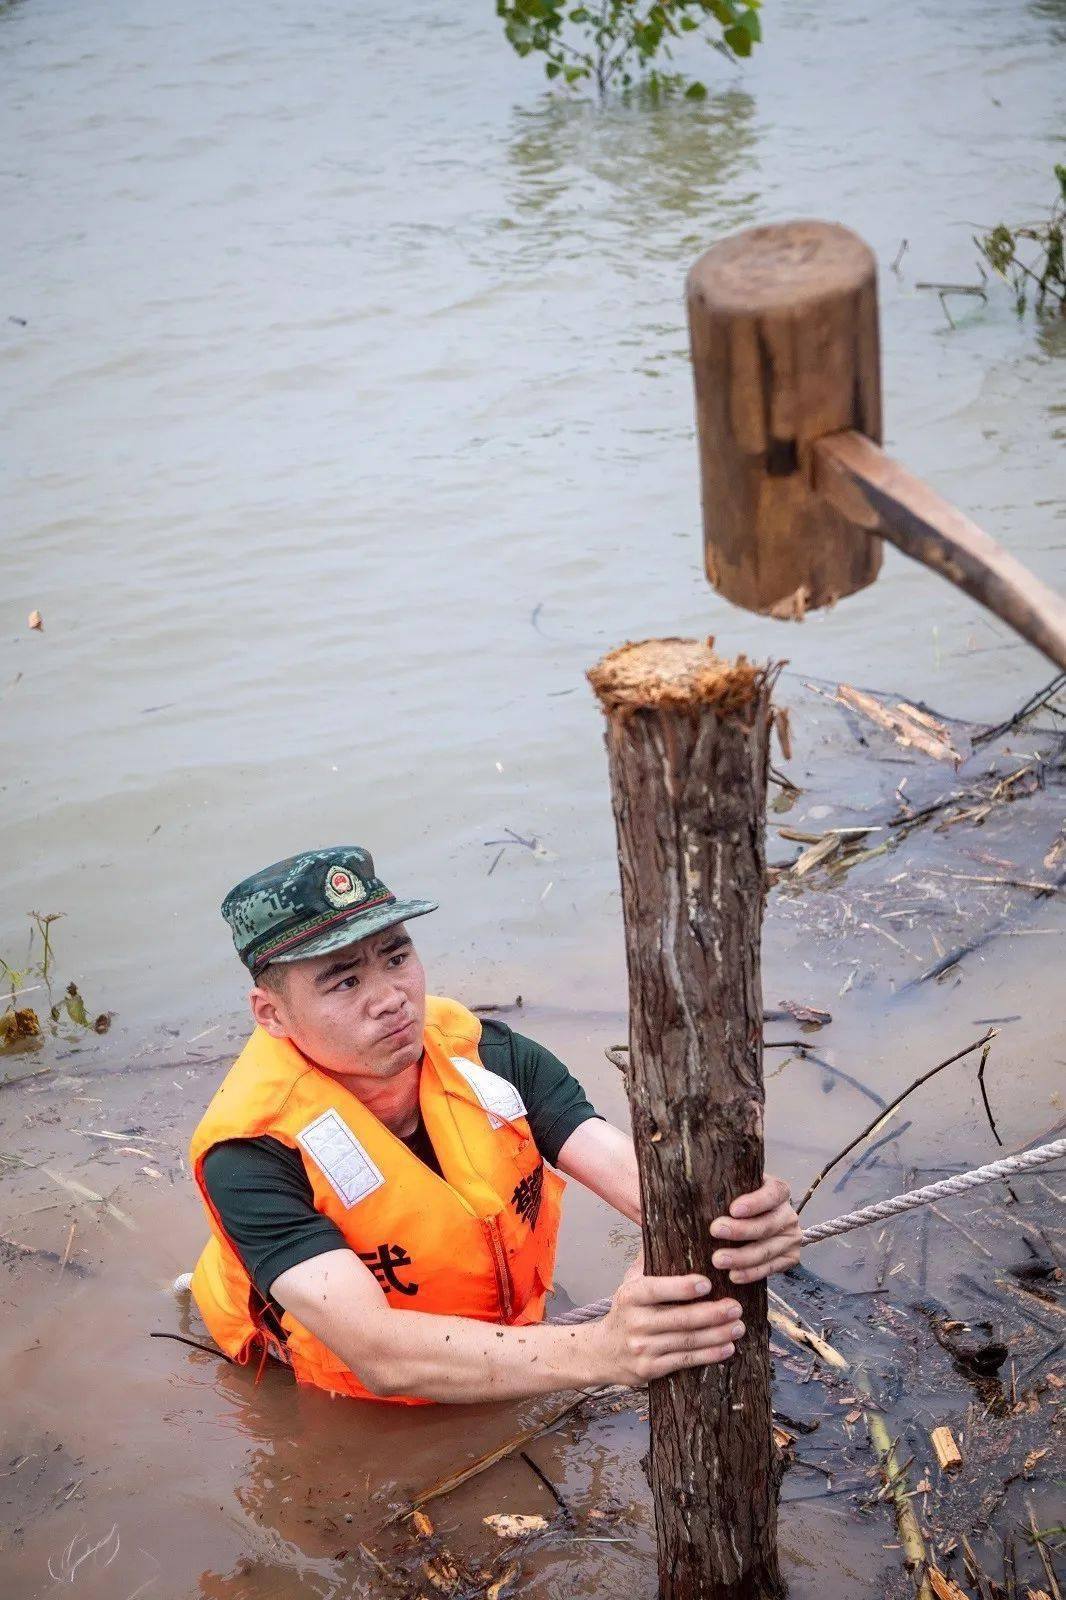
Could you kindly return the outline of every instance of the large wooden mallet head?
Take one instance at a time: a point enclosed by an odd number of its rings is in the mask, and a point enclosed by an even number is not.
[[[796,619],[871,584],[881,568],[883,538],[966,592],[1066,670],[1066,602],[958,510],[882,451],[879,343],[875,257],[863,241],[845,227],[814,220],[748,229],[715,245],[698,260],[688,277],[688,303],[697,405],[707,575],[724,597],[752,611]]]
[[[825,436],[851,430],[881,443],[879,338],[875,256],[861,238],[842,226],[815,220],[750,228],[711,247],[695,264],[688,277],[688,305],[697,402],[707,576],[724,597],[750,610],[793,619],[863,588],[875,580],[882,561],[881,540],[864,532],[814,488],[813,445]]]

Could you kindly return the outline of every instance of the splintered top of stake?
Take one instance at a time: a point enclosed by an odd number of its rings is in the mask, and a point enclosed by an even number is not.
[[[730,662],[715,654],[712,638],[702,641],[670,638],[627,644],[608,654],[588,672],[588,678],[606,713],[624,716],[640,710],[712,710],[718,717],[737,716],[745,721],[780,668],[775,665],[755,665],[742,655]]]

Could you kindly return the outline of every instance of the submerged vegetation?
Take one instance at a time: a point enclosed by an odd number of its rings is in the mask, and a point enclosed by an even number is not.
[[[601,100],[613,84],[626,90],[638,81],[657,94],[680,86],[688,99],[703,99],[708,91],[701,81],[662,71],[655,62],[672,58],[672,46],[685,36],[712,29],[711,46],[732,59],[748,57],[761,38],[759,11],[761,0],[656,0],[651,5],[637,0],[597,0],[587,5],[559,0],[495,0],[508,42],[520,56],[542,54],[546,76],[571,87],[593,83]]]
[[[974,240],[983,258],[1014,291],[1017,313],[1024,314],[1031,295],[1037,310],[1042,310],[1049,301],[1066,315],[1066,258],[1064,254],[1064,233],[1066,229],[1066,164],[1057,164],[1054,170],[1058,190],[1048,217],[1041,222],[1019,225],[1000,223]]]
[[[0,1049],[40,1038],[43,1032],[41,1017],[36,1006],[17,1004],[25,996],[44,991],[51,1034],[55,1034],[64,1018],[81,1028],[99,1033],[108,1032],[112,1015],[105,1012],[92,1017],[77,986],[73,981],[67,983],[57,1000],[54,993],[55,955],[52,939],[52,926],[64,913],[42,913],[34,911],[28,914],[32,923],[25,965],[16,967],[0,956],[0,973],[7,988],[6,1003],[0,1014]]]

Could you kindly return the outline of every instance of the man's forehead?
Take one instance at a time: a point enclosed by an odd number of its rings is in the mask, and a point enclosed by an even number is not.
[[[373,958],[379,950],[402,940],[410,940],[405,924],[398,923],[332,951],[289,964],[305,972],[313,981],[322,971],[340,964],[357,965]]]

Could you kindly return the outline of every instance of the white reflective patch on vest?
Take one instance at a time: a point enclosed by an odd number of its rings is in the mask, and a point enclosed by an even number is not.
[[[504,1121],[511,1122],[527,1115],[526,1108],[516,1087],[493,1072],[462,1057],[451,1057],[451,1063],[469,1084],[479,1102],[487,1112],[493,1128],[498,1129]]]
[[[300,1146],[310,1154],[332,1187],[349,1209],[384,1184],[385,1178],[365,1148],[335,1109],[330,1109],[306,1126],[296,1137]]]

